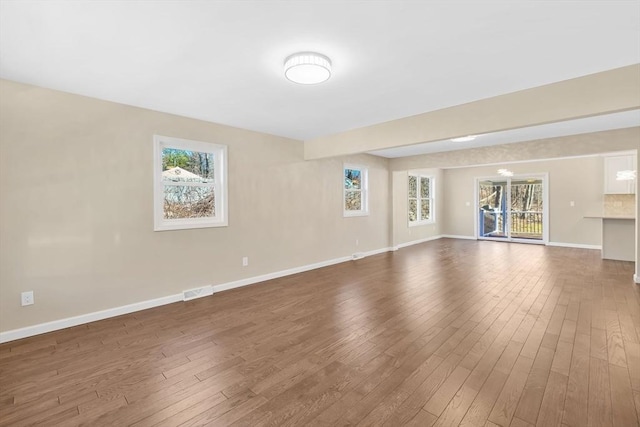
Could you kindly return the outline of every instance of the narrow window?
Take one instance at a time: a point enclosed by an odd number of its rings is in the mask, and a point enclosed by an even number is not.
[[[408,175],[408,220],[410,226],[428,223],[432,223],[435,221],[434,208],[434,177],[421,175]]]
[[[361,216],[368,215],[368,171],[366,167],[354,165],[345,164],[343,168],[343,190],[344,212],[344,216]]]

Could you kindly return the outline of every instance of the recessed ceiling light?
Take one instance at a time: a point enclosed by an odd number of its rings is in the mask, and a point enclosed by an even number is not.
[[[284,65],[284,72],[287,79],[293,82],[307,85],[320,83],[329,79],[331,75],[331,61],[327,56],[312,52],[300,52],[292,55],[286,58]]]
[[[456,138],[451,139],[451,141],[456,142],[466,142],[475,140],[477,137],[477,135],[469,135],[467,136]]]

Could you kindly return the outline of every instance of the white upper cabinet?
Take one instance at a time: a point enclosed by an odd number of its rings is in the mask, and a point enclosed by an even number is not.
[[[624,177],[619,175],[626,175],[625,172],[632,171],[636,171],[636,155],[619,155],[617,156],[608,156],[604,157],[604,178],[605,176],[604,191],[605,194],[635,194],[635,190],[637,178],[631,179],[619,179]]]

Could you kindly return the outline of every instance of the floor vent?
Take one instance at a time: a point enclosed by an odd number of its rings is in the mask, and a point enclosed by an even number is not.
[[[361,259],[365,257],[365,254],[361,252],[357,252],[359,253],[355,253],[352,255],[352,259],[355,260]]]
[[[213,286],[209,285],[207,286],[183,291],[183,301],[188,301],[194,299],[203,297],[213,295]]]

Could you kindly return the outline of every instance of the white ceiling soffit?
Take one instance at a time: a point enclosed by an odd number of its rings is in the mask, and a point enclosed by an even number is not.
[[[390,158],[394,158],[441,152],[521,142],[549,138],[558,137],[640,126],[640,109],[630,111],[548,124],[479,135],[475,140],[466,142],[454,142],[450,140],[445,140],[369,152],[369,154]]]
[[[123,1],[1,0],[0,5],[0,78],[302,140],[306,140],[620,67],[640,63],[640,8],[637,0],[576,1],[480,0],[368,1]],[[314,51],[331,57],[333,76],[323,84],[306,86],[289,82],[282,73],[285,57],[299,51]]]

